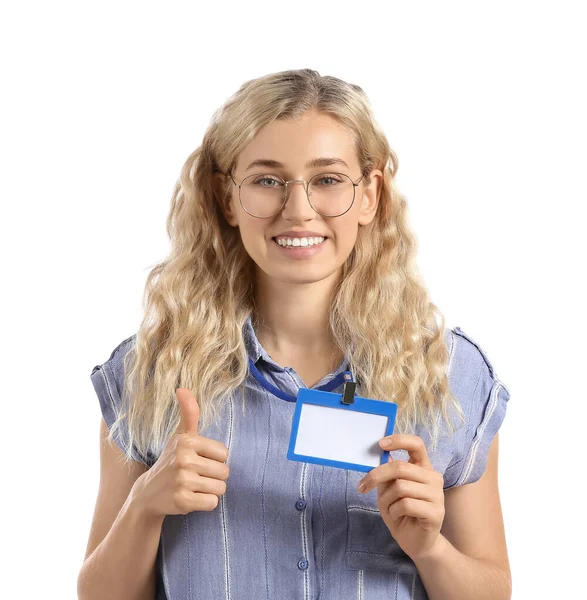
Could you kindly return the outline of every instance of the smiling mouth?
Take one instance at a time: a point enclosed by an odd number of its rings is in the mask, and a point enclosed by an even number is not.
[[[297,246],[291,245],[290,246],[286,244],[285,245],[281,245],[277,242],[277,238],[275,237],[271,238],[279,247],[286,248],[311,248],[315,246],[321,245],[329,239],[327,236],[314,236],[317,237],[322,237],[323,241],[319,244],[315,244],[303,246],[301,245]]]

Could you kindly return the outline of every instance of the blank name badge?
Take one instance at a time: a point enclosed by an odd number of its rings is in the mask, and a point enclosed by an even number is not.
[[[367,472],[376,466],[389,462],[389,451],[380,449],[379,442],[381,438],[393,434],[397,409],[396,403],[364,398],[354,395],[355,383],[346,381],[344,394],[301,388],[298,393],[293,419],[287,458],[292,460],[340,468]]]

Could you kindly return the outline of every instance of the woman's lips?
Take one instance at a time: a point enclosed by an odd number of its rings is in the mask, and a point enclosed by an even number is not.
[[[319,252],[323,248],[327,242],[329,238],[324,237],[324,241],[319,244],[310,246],[282,246],[277,243],[276,238],[271,238],[280,251],[281,250],[283,254],[292,258],[304,258],[312,256]]]

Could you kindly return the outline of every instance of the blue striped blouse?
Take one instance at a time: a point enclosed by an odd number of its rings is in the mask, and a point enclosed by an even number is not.
[[[428,598],[415,564],[403,551],[384,524],[377,507],[377,489],[363,495],[355,489],[364,472],[288,460],[286,456],[297,392],[304,384],[295,369],[275,363],[260,344],[248,318],[243,333],[251,367],[246,383],[246,407],[243,415],[240,396],[229,397],[220,420],[204,434],[223,443],[229,448],[227,489],[214,511],[196,511],[183,515],[168,515],[164,518],[157,557],[157,600],[258,600],[353,600],[423,600]],[[462,406],[468,421],[453,437],[442,435],[436,449],[428,452],[434,468],[444,475],[445,489],[478,481],[485,469],[490,445],[504,418],[509,395],[507,387],[499,380],[484,350],[458,327],[445,329],[449,353],[449,385]],[[134,335],[119,344],[105,363],[94,367],[91,376],[103,416],[109,429],[120,407],[123,382],[122,359],[133,343]],[[347,359],[312,388],[343,393],[343,373],[350,367]],[[390,452],[395,460],[408,460],[409,456],[403,449]],[[430,448],[430,437],[422,427],[415,430]],[[150,467],[156,459],[151,455],[142,461]],[[124,436],[115,440],[122,449],[125,442]],[[358,384],[355,394],[362,395]]]

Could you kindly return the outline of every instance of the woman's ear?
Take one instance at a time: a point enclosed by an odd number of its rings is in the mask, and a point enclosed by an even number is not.
[[[370,173],[371,180],[369,185],[364,188],[359,215],[359,225],[368,225],[373,219],[377,211],[383,180],[383,174],[380,170],[376,169]]]
[[[218,202],[226,220],[231,226],[237,226],[238,223],[236,217],[233,204],[233,200],[231,190],[227,192],[225,186],[226,180],[226,176],[217,172],[212,174],[212,186],[214,191],[215,199]]]

